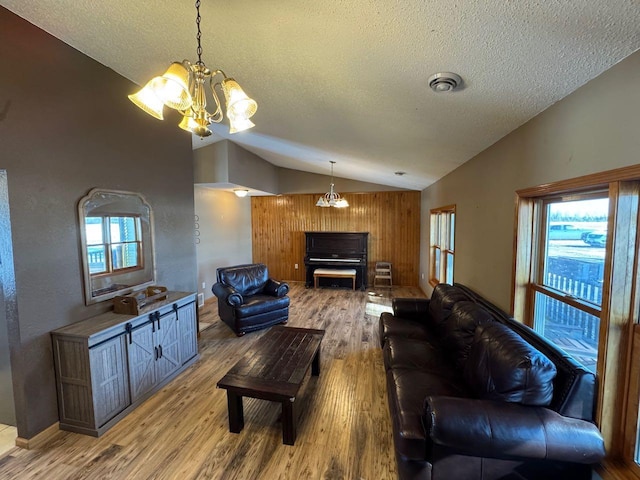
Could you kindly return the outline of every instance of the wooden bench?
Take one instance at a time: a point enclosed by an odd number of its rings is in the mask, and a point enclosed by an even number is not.
[[[352,289],[355,290],[356,280],[356,269],[333,269],[319,268],[314,270],[314,287],[318,289],[318,282],[319,278],[351,278],[352,282]]]

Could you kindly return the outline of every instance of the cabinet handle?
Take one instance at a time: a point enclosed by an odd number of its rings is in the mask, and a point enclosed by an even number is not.
[[[163,354],[162,345],[159,345],[158,350],[159,348],[159,358],[162,358]]]
[[[129,344],[132,344],[132,327],[131,323],[127,323],[125,326],[125,329],[127,333],[129,336]]]
[[[161,327],[160,324],[160,313],[158,312],[156,312],[156,317],[158,324],[158,329],[159,331]]]
[[[158,348],[156,347],[154,347],[155,356],[154,360],[157,361],[158,359]]]

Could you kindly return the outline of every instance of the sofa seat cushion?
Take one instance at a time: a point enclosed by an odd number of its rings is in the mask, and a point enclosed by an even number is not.
[[[235,315],[238,319],[250,317],[268,312],[273,312],[274,310],[287,309],[290,303],[290,299],[288,296],[282,297],[274,297],[267,295],[251,295],[253,296],[244,297],[244,304],[235,307]]]
[[[384,312],[380,315],[379,324],[379,330],[381,346],[385,343],[386,339],[392,336],[396,336],[413,339],[426,340],[428,337],[424,323],[416,320],[411,320],[398,317],[389,312]]]
[[[459,374],[446,356],[445,351],[436,343],[430,342],[423,340],[409,339],[401,337],[390,337],[385,343],[383,350],[383,358],[386,369],[395,368],[413,369],[453,378],[457,381],[464,382],[460,370]]]
[[[535,406],[548,406],[553,398],[553,383],[556,373],[556,367],[547,357],[528,343],[507,326],[497,322],[490,322],[477,328],[464,370],[464,378],[470,389],[480,398],[518,403]]]
[[[397,452],[404,457],[414,460],[424,461],[430,444],[423,427],[422,419],[424,408],[424,399],[429,395],[441,395],[457,397],[468,396],[468,393],[462,384],[451,379],[434,373],[415,370],[398,368],[387,371],[387,389],[389,406],[393,423],[394,444]]]

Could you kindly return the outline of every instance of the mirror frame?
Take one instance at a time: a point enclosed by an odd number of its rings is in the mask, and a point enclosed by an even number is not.
[[[153,210],[142,194],[134,192],[97,188],[93,188],[78,202],[78,215],[83,276],[85,304],[90,305],[102,302],[120,295],[125,295],[137,289],[154,284],[156,277]],[[99,208],[99,215],[110,213],[109,206],[119,200],[120,206],[116,209],[111,210],[111,213],[119,215],[133,215],[141,217],[142,231],[142,251],[144,266],[142,270],[136,270],[132,272],[112,273],[109,277],[117,278],[118,283],[128,282],[126,287],[112,290],[99,294],[94,294],[93,280],[89,267],[85,218],[91,216],[91,212]],[[132,208],[128,211],[121,206],[128,201],[133,205],[140,205],[137,209]],[[151,278],[147,280],[141,281],[135,277],[140,275]],[[144,224],[148,224],[146,231]]]

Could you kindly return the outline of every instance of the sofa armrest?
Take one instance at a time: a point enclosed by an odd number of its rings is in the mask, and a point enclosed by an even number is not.
[[[433,443],[466,454],[483,457],[504,458],[526,458],[555,460],[585,464],[593,464],[601,460],[605,454],[603,438],[597,427],[588,421],[563,416],[548,408],[527,406],[508,402],[439,396],[430,396],[425,399],[425,414],[423,418],[424,426]]]
[[[269,278],[267,281],[263,290],[264,293],[270,295],[277,297],[282,297],[288,294],[289,290],[289,286],[286,282],[282,282]]]
[[[419,298],[394,298],[392,301],[392,305],[394,316],[407,319],[418,320],[424,320],[428,314],[429,304],[429,299]]]
[[[231,306],[234,307],[242,305],[244,302],[243,296],[232,287],[219,282],[212,286],[212,291],[214,295]]]

